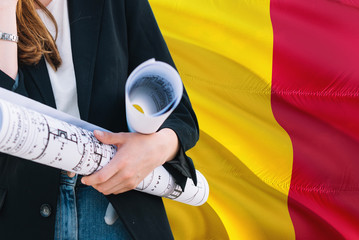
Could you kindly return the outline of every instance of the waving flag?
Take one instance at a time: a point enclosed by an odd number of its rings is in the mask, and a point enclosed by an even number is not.
[[[171,225],[176,239],[359,239],[359,23],[359,2],[355,0],[212,0],[149,0],[189,94],[199,120],[201,134],[199,144],[188,153],[193,159],[197,168],[206,176],[211,190],[208,202],[200,207],[191,207],[171,201],[165,202]]]

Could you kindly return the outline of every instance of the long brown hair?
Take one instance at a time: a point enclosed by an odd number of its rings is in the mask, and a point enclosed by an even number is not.
[[[61,64],[61,59],[55,41],[38,15],[36,11],[36,5],[50,17],[56,28],[56,39],[57,35],[57,25],[53,16],[39,0],[18,0],[16,13],[17,17],[17,25],[19,38],[18,47],[18,56],[20,64],[30,65],[34,65],[38,63],[43,55],[55,71]]]

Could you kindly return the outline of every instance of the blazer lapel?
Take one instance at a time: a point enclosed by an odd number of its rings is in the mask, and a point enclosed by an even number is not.
[[[28,94],[35,100],[45,104],[54,108],[56,108],[56,105],[52,88],[48,73],[47,67],[46,64],[45,59],[43,56],[40,61],[35,67],[23,66],[32,77],[28,80],[32,82],[32,83],[29,82],[25,83],[32,87],[28,87]]]
[[[81,118],[87,121],[89,112],[92,83],[96,59],[97,47],[101,22],[101,18],[103,10],[103,4],[104,0],[68,0],[68,6],[70,26],[71,36],[72,52],[76,79],[78,98],[78,102]]]

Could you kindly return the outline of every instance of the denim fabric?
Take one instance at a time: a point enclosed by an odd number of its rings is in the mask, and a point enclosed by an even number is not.
[[[120,218],[112,225],[107,225],[104,220],[105,213],[109,202],[106,197],[91,187],[81,184],[76,187],[77,174],[73,179],[69,177],[65,174],[61,174],[60,190],[56,215],[55,236],[55,240],[96,240],[109,239],[113,240],[120,239],[132,239],[122,222]]]

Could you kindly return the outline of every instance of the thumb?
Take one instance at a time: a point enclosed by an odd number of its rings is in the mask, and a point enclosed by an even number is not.
[[[98,130],[94,130],[94,134],[96,138],[100,141],[105,144],[121,144],[124,140],[124,138],[123,133],[116,133],[106,132]]]

